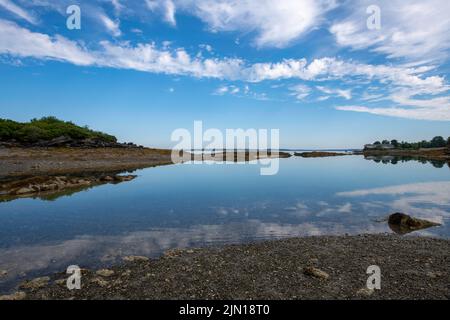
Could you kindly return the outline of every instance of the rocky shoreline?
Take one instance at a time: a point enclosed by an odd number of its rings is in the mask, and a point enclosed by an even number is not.
[[[14,200],[19,198],[34,197],[44,198],[49,197],[55,198],[59,195],[66,194],[71,191],[75,192],[92,187],[104,184],[111,183],[115,184],[132,180],[137,177],[134,175],[121,175],[114,173],[107,174],[105,173],[100,173],[95,175],[81,176],[72,175],[64,176],[37,176],[20,179],[16,179],[9,181],[3,181],[0,185],[0,202]]]
[[[299,153],[297,152],[293,154],[296,156],[297,156],[305,158],[313,158],[330,157],[343,156],[347,155],[351,155],[350,153],[336,152],[330,152],[318,151],[314,151],[312,152],[303,152]]]
[[[362,235],[358,236],[323,236],[267,241],[249,244],[197,249],[171,250],[158,259],[135,256],[124,257],[122,264],[105,269],[95,270],[82,269],[81,290],[68,290],[65,283],[68,275],[64,272],[31,280],[22,284],[16,293],[0,297],[0,300],[92,299],[317,299],[450,299],[450,240],[389,235]],[[365,270],[372,265],[380,266],[381,273],[381,290],[369,290],[366,286],[368,275]]]
[[[363,150],[363,154],[365,157],[378,156],[386,156],[409,157],[413,157],[420,160],[427,160],[431,161],[435,160],[440,161],[446,161],[450,162],[450,148],[422,148],[424,149],[412,150],[393,149],[387,150]]]
[[[113,148],[109,147],[101,148],[18,148],[0,148],[0,178],[41,176],[46,175],[82,175],[89,173],[120,171],[130,171],[143,168],[155,166],[173,164],[171,157],[171,150],[143,148]]]

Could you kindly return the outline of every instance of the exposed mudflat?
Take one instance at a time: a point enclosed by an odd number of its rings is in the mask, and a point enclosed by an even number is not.
[[[269,241],[243,245],[232,245],[221,247],[170,251],[157,260],[149,260],[144,257],[127,257],[122,264],[103,270],[82,270],[81,290],[68,291],[65,284],[66,274],[62,273],[25,283],[12,298],[23,299],[450,299],[450,240],[417,237],[404,237],[393,235],[364,235],[360,236],[322,236]],[[372,264],[381,268],[381,290],[371,290],[366,289],[367,274],[366,270]]]
[[[167,164],[172,164],[171,155],[171,150],[165,150],[142,148],[0,148],[0,177],[4,178],[18,176],[58,175],[104,171],[120,171],[133,170],[141,168]]]
[[[350,153],[336,152],[326,152],[318,151],[314,151],[312,152],[307,152],[295,153],[295,156],[297,156],[305,158],[315,158],[330,157],[343,156],[347,155],[351,155]]]

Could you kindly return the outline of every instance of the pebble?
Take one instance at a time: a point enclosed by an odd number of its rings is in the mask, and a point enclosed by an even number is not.
[[[362,297],[370,297],[374,292],[374,290],[372,289],[366,288],[363,288],[359,289],[356,293],[357,296]]]
[[[304,274],[315,277],[320,279],[324,279],[325,280],[329,278],[329,274],[317,268],[313,267],[307,267],[303,269]]]
[[[123,258],[124,261],[129,262],[140,262],[149,261],[149,258],[144,256],[127,256]]]
[[[109,277],[113,275],[114,273],[114,271],[112,270],[106,269],[103,269],[96,271],[96,274],[103,277]]]
[[[108,282],[103,279],[99,278],[95,278],[91,280],[91,282],[96,284],[102,287],[104,287],[108,285]]]

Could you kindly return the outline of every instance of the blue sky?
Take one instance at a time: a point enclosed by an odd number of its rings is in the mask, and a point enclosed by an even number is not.
[[[51,115],[114,134],[122,141],[131,141],[149,146],[171,147],[170,134],[177,128],[192,129],[194,120],[202,120],[206,128],[280,129],[281,146],[288,148],[331,148],[358,147],[378,139],[418,140],[429,139],[437,135],[450,136],[449,56],[450,50],[450,2],[446,0],[417,1],[259,0],[146,0],[142,1],[108,0],[86,1],[0,0],[0,117],[23,121],[36,117]],[[66,27],[67,7],[74,4],[81,8],[81,30],[70,30]],[[366,8],[375,4],[380,10],[380,29],[368,28],[367,21],[374,13]]]

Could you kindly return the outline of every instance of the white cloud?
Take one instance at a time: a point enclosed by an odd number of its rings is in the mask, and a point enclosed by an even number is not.
[[[28,57],[66,61],[78,65],[87,65],[125,69],[129,69],[147,72],[186,75],[197,77],[213,78],[234,80],[239,78],[244,62],[238,59],[203,59],[193,58],[183,49],[172,50],[168,48],[158,49],[154,43],[132,46],[127,42],[116,44],[106,41],[101,41],[99,51],[89,51],[78,43],[58,35],[51,37],[45,34],[30,31],[11,22],[0,19],[0,26],[3,32],[0,33],[0,53],[13,55],[21,57]]]
[[[176,20],[175,16],[176,12],[176,6],[172,0],[145,0],[146,4],[148,8],[152,11],[158,12],[162,12],[164,17],[164,20],[173,26],[176,26]]]
[[[239,87],[232,85],[226,86],[228,85],[223,85],[216,89],[214,92],[215,95],[223,95],[229,93],[227,94],[235,95],[239,93],[241,91]],[[244,92],[245,94],[245,89]]]
[[[79,43],[58,35],[51,36],[41,33],[33,32],[7,20],[0,20],[0,54],[6,54],[15,57],[30,57],[40,59],[51,59],[69,62],[77,65],[105,67],[135,70],[146,72],[190,76],[200,78],[213,78],[231,81],[258,82],[287,79],[301,80],[307,84],[311,84],[327,95],[321,99],[331,96],[339,96],[349,100],[353,98],[351,89],[336,89],[324,84],[328,81],[340,82],[348,87],[353,80],[364,81],[372,86],[376,81],[383,90],[384,99],[392,104],[385,107],[371,107],[360,102],[354,102],[346,106],[337,106],[337,110],[353,111],[407,118],[417,119],[450,121],[450,97],[446,94],[450,88],[443,77],[429,74],[434,66],[408,66],[374,65],[342,60],[331,57],[316,59],[309,62],[305,59],[288,59],[275,63],[270,62],[250,64],[239,58],[205,58],[201,56],[191,56],[184,48],[172,48],[167,42],[162,48],[153,43],[140,43],[100,41],[97,49],[91,50]],[[310,93],[310,89],[303,85],[289,88],[297,99],[305,99]],[[247,96],[253,95],[257,99],[267,100],[266,94],[251,93],[244,89],[233,89],[232,94],[242,93]],[[371,96],[375,93],[371,89]]]
[[[23,9],[15,4],[9,0],[0,0],[0,7],[2,7],[8,11],[32,24],[36,24],[36,19],[31,15]]]
[[[343,98],[347,100],[350,100],[352,97],[351,90],[349,89],[345,90],[341,89],[333,89],[322,86],[316,86],[317,89],[329,95],[336,95]]]
[[[357,77],[372,81],[376,80],[386,85],[390,84],[396,87],[411,89],[417,94],[442,94],[450,89],[442,76],[424,76],[430,67],[397,67],[386,65],[373,65],[341,60],[330,57],[315,59],[308,63],[307,59],[288,59],[275,63],[265,63],[247,64],[242,59],[234,58],[192,58],[183,48],[171,49],[168,45],[158,49],[154,43],[139,43],[133,46],[129,42],[113,43],[106,41],[100,41],[101,50],[89,51],[77,43],[58,35],[51,37],[45,34],[30,31],[6,20],[0,20],[4,31],[0,35],[0,43],[4,53],[11,53],[20,56],[47,57],[69,61],[66,57],[72,54],[67,47],[71,47],[74,55],[90,56],[93,61],[89,64],[104,66],[133,69],[141,71],[192,75],[198,77],[205,77],[254,82],[260,82],[268,80],[293,79],[298,79],[306,81],[318,81],[351,79]],[[338,89],[327,89],[328,92],[332,92],[346,98],[350,97],[350,91]],[[39,52],[33,49],[38,44],[42,46]],[[326,90],[324,85],[321,90]]]
[[[311,91],[311,90],[308,86],[300,84],[290,88],[290,89],[292,92],[291,96],[292,95],[296,97],[296,99],[301,100],[305,99],[306,97],[310,95]]]
[[[112,35],[116,37],[120,36],[122,33],[120,29],[120,22],[118,21],[114,21],[104,14],[102,13],[100,13],[98,17],[103,24]]]
[[[391,58],[406,58],[410,60],[431,60],[447,58],[450,47],[450,0],[411,0],[407,1],[401,0],[379,0],[375,2],[381,8],[381,30],[369,30],[366,25],[366,20],[369,15],[365,12],[368,6],[374,4],[372,0],[363,0],[353,7],[353,13],[345,20],[336,22],[331,26],[330,30],[335,36],[338,44],[356,49],[365,49],[369,48],[373,51],[384,54]]]
[[[114,9],[116,13],[116,14],[120,14],[125,7],[121,4],[119,0],[111,0],[111,3],[114,8]]]
[[[58,35],[51,37],[45,34],[38,33],[34,33],[11,22],[0,19],[0,44],[0,53],[23,57],[31,57],[43,59],[50,59],[64,61],[72,63],[76,65],[92,65],[96,62],[96,57],[90,53],[83,47],[76,43]]]
[[[223,95],[229,91],[229,88],[226,86],[222,86],[218,88],[217,88],[215,92],[213,93],[216,95]]]
[[[328,100],[329,98],[330,100],[330,96],[322,96],[317,99],[317,100],[321,102],[324,101]]]
[[[258,82],[266,80],[287,79],[299,79],[313,81],[319,81],[357,77],[362,77],[368,80],[377,80],[386,84],[390,83],[399,86],[413,87],[423,93],[435,94],[447,91],[448,87],[445,83],[445,78],[438,76],[432,76],[424,77],[420,75],[430,68],[411,68],[397,67],[385,65],[372,65],[340,60],[329,57],[316,59],[308,64],[307,59],[287,59],[277,63],[256,63],[246,70],[248,81]],[[344,95],[349,95],[342,92],[340,93]]]
[[[208,44],[201,44],[198,46],[202,49],[206,50],[206,51],[211,53],[213,50],[212,46]]]
[[[139,44],[133,47],[129,43],[113,44],[107,41],[101,41],[102,50],[98,53],[99,59],[97,64],[104,66],[125,69],[129,69],[147,72],[172,74],[181,75],[187,75],[197,77],[225,79],[229,79],[233,80],[238,78],[243,62],[238,59],[205,59],[193,58],[183,49],[169,50],[171,49],[159,49],[153,44]]]
[[[260,0],[256,1],[250,0],[178,0],[174,2],[183,10],[196,16],[208,25],[211,31],[238,31],[244,33],[251,31],[256,32],[255,44],[260,47],[268,46],[279,47],[285,47],[319,24],[324,14],[335,6],[335,0]]]
[[[250,89],[251,88],[247,85],[242,86],[244,87],[239,87],[235,85],[221,85],[211,94],[219,96],[227,95],[230,95],[235,97],[244,98],[248,98],[262,101],[266,101],[270,99],[269,98],[266,93],[262,92],[256,92]]]
[[[435,108],[417,108],[397,107],[374,107],[370,108],[366,106],[340,106],[336,107],[337,110],[346,111],[360,112],[373,114],[378,115],[411,119],[420,120],[443,121],[450,121],[450,104],[448,104]]]

